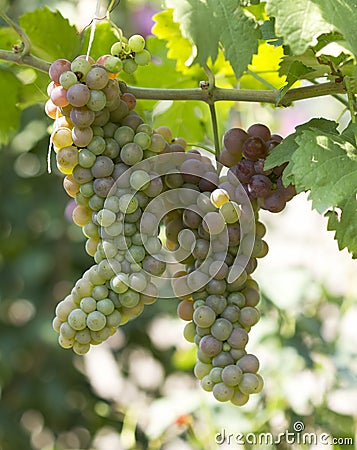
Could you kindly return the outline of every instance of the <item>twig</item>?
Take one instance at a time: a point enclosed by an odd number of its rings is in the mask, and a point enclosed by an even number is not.
[[[31,50],[31,42],[29,38],[23,29],[3,12],[0,11],[0,17],[10,26],[14,29],[19,36],[23,44],[23,48],[21,50],[21,54],[24,56],[29,54]]]
[[[208,102],[210,111],[212,126],[214,139],[215,155],[217,161],[218,161],[220,153],[219,136],[217,120],[217,116],[215,106],[214,94],[215,90],[215,79],[214,74],[207,64],[203,66],[208,78],[208,86],[205,82],[201,83],[202,90],[206,90],[211,100]]]

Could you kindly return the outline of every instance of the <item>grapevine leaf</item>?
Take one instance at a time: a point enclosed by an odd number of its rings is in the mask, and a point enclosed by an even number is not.
[[[98,59],[104,53],[109,54],[111,47],[118,39],[113,29],[108,22],[101,22],[96,24],[96,28],[93,41],[90,50],[90,54],[94,59]],[[87,53],[91,31],[90,26],[86,31],[84,37],[80,53],[85,54]]]
[[[313,0],[313,3],[320,9],[322,16],[328,23],[333,25],[345,38],[349,44],[354,55],[357,56],[357,31],[356,27],[357,17],[357,5],[356,0]]]
[[[233,0],[229,1],[225,0],[212,0],[212,7],[217,15],[217,28],[221,30],[221,34],[220,39],[224,47],[224,52],[227,60],[229,60],[238,80],[252,61],[252,57],[258,50],[258,41],[260,37],[260,32],[254,21],[246,16],[242,9],[239,7],[239,3]],[[238,36],[245,37],[237,42]]]
[[[311,199],[313,208],[321,213],[331,207],[335,207],[349,198],[356,195],[357,181],[357,156],[353,157],[353,152],[357,149],[348,142],[341,140],[338,136],[331,134],[326,134],[316,129],[304,130],[302,134],[295,139],[299,147],[294,153],[292,157],[294,164],[294,181],[298,191],[305,190],[310,190],[309,199]]]
[[[0,145],[5,144],[9,141],[9,137],[10,132],[15,130],[18,128],[20,117],[20,109],[17,107],[19,91],[21,83],[18,79],[12,72],[5,70],[0,70],[0,96],[2,99],[2,106],[0,110]]]
[[[304,53],[308,47],[316,45],[318,36],[334,29],[330,21],[325,19],[322,11],[324,7],[320,7],[319,3],[325,4],[325,0],[317,2],[310,0],[301,0],[297,2],[294,0],[286,0],[283,2],[279,0],[267,0],[267,12],[270,16],[274,16],[276,21],[275,26],[276,34],[284,38],[284,43],[289,45],[295,54],[300,55]]]
[[[19,42],[19,37],[13,28],[6,27],[2,27],[1,29],[0,27],[0,48],[2,49],[11,50],[14,44],[15,44]]]
[[[36,103],[44,102],[49,98],[46,94],[46,88],[48,84],[49,79],[47,74],[31,69],[24,69],[30,72],[31,82],[24,82],[23,78],[23,74],[18,74],[18,78],[20,75],[23,82],[21,85],[19,90],[18,105],[23,109]]]
[[[176,69],[184,73],[187,72],[187,67],[186,62],[189,58],[192,52],[192,46],[188,38],[183,37],[178,23],[174,22],[173,15],[174,9],[167,9],[153,16],[154,21],[156,22],[152,29],[153,34],[157,36],[158,38],[167,40],[168,58],[177,60]]]
[[[279,96],[277,103],[279,103],[290,88],[294,84],[301,79],[305,78],[306,75],[314,71],[311,67],[308,67],[300,61],[294,60],[288,64],[288,67],[285,67],[284,73],[286,76],[286,84],[282,90]]]
[[[328,217],[327,229],[330,231],[335,231],[335,238],[338,243],[339,249],[347,248],[352,255],[353,258],[357,258],[357,199],[352,197],[347,200],[339,204],[340,210],[341,211],[340,215],[335,211],[330,210],[324,215]]]
[[[265,20],[260,26],[261,35],[262,39],[269,42],[269,44],[273,44],[275,47],[284,45],[283,44],[283,40],[282,39],[277,37],[275,33],[275,21],[274,17],[273,17],[268,20]]]
[[[69,24],[69,21],[63,17],[59,11],[53,11],[46,7],[26,13],[19,18],[19,23],[30,39],[32,44],[31,51],[33,54],[50,62],[59,58],[66,58],[72,60],[78,52],[79,48],[79,38],[75,27]]]
[[[305,130],[315,128],[327,133],[337,133],[337,123],[323,118],[314,118],[308,122],[296,127],[296,132],[288,136],[276,147],[270,152],[266,160],[265,169],[268,170],[288,162],[289,164],[284,171],[284,180],[286,180],[286,184],[289,184],[293,175],[292,167],[293,163],[292,159],[293,155],[298,148],[298,144],[296,142],[296,138]]]
[[[220,30],[224,26],[228,25],[224,23],[222,24],[217,21],[217,15],[218,9],[216,4],[212,6],[210,2],[198,0],[168,0],[166,3],[167,7],[175,9],[173,17],[175,22],[179,23],[183,36],[188,39],[194,44],[191,56],[192,62],[197,62],[202,66],[206,64],[209,57],[214,62],[218,54],[218,46]],[[231,3],[234,0],[226,0]],[[209,32],[206,31],[209,26]]]

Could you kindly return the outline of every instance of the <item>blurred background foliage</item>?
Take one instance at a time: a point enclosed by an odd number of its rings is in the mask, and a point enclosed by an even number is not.
[[[262,216],[269,226],[268,239],[271,250],[258,269],[256,277],[263,287],[261,306],[262,319],[251,335],[249,349],[259,357],[266,386],[264,392],[241,409],[219,403],[209,394],[202,392],[192,374],[195,357],[194,349],[182,337],[183,324],[176,316],[176,302],[162,300],[146,309],[140,318],[128,323],[105,345],[94,349],[84,358],[60,348],[51,326],[55,306],[70,290],[72,285],[92,262],[85,252],[81,231],[70,222],[68,200],[62,186],[60,174],[47,174],[48,128],[50,124],[43,111],[43,104],[25,109],[21,117],[21,124],[8,145],[0,151],[0,450],[33,449],[38,450],[93,449],[104,450],[155,449],[174,450],[232,448],[259,448],[249,442],[243,447],[236,443],[217,445],[215,435],[224,429],[227,434],[293,431],[294,422],[303,421],[306,432],[325,433],[342,439],[339,444],[316,446],[283,442],[264,448],[354,448],[357,441],[357,336],[356,331],[357,311],[356,262],[352,262],[346,252],[339,252],[321,217],[312,213],[305,197],[300,195],[277,217]],[[313,106],[305,101],[286,112],[274,112],[271,108],[260,106],[236,106],[230,124],[237,120],[244,125],[263,120],[276,131],[286,134],[323,104],[315,101]],[[95,1],[1,0],[0,5],[12,18],[42,6],[57,8],[80,28],[88,24],[95,8]],[[160,9],[160,1],[123,1],[112,17],[127,35],[136,32],[148,35],[152,26],[151,15]],[[335,103],[324,103],[324,112],[336,118],[339,114]]]

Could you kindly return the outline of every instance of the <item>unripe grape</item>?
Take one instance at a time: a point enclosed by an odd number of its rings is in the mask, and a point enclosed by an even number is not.
[[[138,34],[134,34],[136,35],[131,36],[128,41],[128,44],[131,50],[136,53],[139,52],[143,51],[145,46],[145,41],[144,37]]]

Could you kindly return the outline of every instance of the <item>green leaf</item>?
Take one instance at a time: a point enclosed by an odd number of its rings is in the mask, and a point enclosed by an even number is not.
[[[49,78],[47,74],[37,71],[30,69],[25,69],[33,72],[33,77],[30,83],[22,83],[19,90],[18,105],[23,109],[34,104],[41,102],[46,102],[48,98],[46,91],[47,86],[49,82]]]
[[[215,0],[212,6],[217,15],[217,28],[221,30],[221,34],[220,39],[223,45],[226,59],[229,60],[238,80],[252,61],[253,54],[257,53],[258,49],[258,41],[260,37],[260,32],[254,20],[248,18],[240,7],[238,7],[237,2],[233,0],[229,1],[225,0]],[[240,36],[245,36],[238,44],[236,39]]]
[[[13,45],[19,42],[20,42],[19,36],[18,35],[13,28],[7,27],[1,27],[0,30],[0,48],[3,49],[8,50],[12,50]]]
[[[294,84],[298,81],[306,77],[306,75],[314,71],[311,67],[308,67],[300,61],[294,60],[289,63],[281,64],[279,72],[280,75],[286,75],[286,84],[282,90],[279,96],[278,103],[280,102],[286,93],[290,88]]]
[[[173,9],[173,20],[178,24],[185,41],[183,42],[182,37],[177,41],[173,40],[175,36],[179,37],[178,29],[173,27],[170,23],[170,17],[168,11],[155,16],[157,23],[153,29],[158,36],[169,39],[169,58],[175,54],[177,59],[182,61],[184,55],[184,64],[188,65],[197,62],[203,67],[210,60],[214,63],[218,57],[219,45],[223,46],[225,57],[230,63],[235,73],[236,78],[240,78],[243,73],[251,62],[253,54],[257,52],[260,35],[260,31],[255,21],[247,16],[237,0],[167,0],[167,6]],[[184,47],[185,51],[179,58],[179,46]],[[189,54],[187,41],[192,43]],[[238,43],[239,36],[245,36]]]
[[[180,28],[184,37],[190,40],[194,45],[191,57],[192,62],[198,62],[202,67],[210,57],[214,63],[218,53],[218,43],[222,24],[217,21],[217,16],[218,10],[217,6],[212,8],[211,1],[191,0],[166,0],[167,7],[174,9],[174,21],[180,24]],[[227,0],[228,3],[234,0]]]
[[[69,21],[63,17],[59,11],[53,11],[46,7],[42,8],[26,13],[19,18],[19,23],[30,39],[32,44],[31,52],[35,55],[48,61],[52,61],[59,58],[66,58],[72,60],[78,54],[79,48],[79,39],[77,31],[75,27],[69,24]]]
[[[319,6],[323,17],[328,23],[333,25],[345,38],[350,45],[351,49],[355,56],[357,56],[357,30],[356,26],[357,20],[357,5],[356,0],[313,0],[316,6]]]
[[[95,59],[97,59],[104,54],[110,54],[111,46],[119,40],[113,29],[108,22],[101,22],[96,24],[94,39],[92,43],[90,51],[90,55]],[[91,27],[87,27],[80,52],[82,54],[87,54],[89,42],[91,31]]]
[[[335,211],[329,210],[325,215],[328,219],[327,229],[330,231],[335,231],[335,238],[338,242],[339,249],[347,248],[352,255],[353,258],[357,258],[357,199],[352,197],[345,201],[340,203],[340,215]]]
[[[314,129],[318,129],[322,132],[337,134],[337,123],[323,118],[314,118],[308,122],[296,127],[296,132],[283,139],[282,143],[273,149],[269,154],[266,160],[264,168],[268,170],[288,162],[289,164],[284,171],[284,179],[287,185],[291,180],[293,163],[292,158],[295,152],[299,147],[296,141],[296,138],[301,135],[304,130]]]
[[[353,158],[350,156],[356,148],[348,142],[338,139],[338,136],[330,134],[324,134],[320,130],[315,129],[311,130],[305,130],[301,135],[296,138],[298,148],[293,155],[292,159],[294,163],[294,178],[295,184],[298,190],[311,190],[309,197],[312,201],[312,207],[321,213],[332,207],[336,207],[350,197],[356,195],[357,181],[357,157]]]
[[[186,61],[189,59],[192,52],[192,45],[189,39],[182,36],[179,23],[174,22],[173,9],[167,9],[153,16],[153,18],[156,22],[152,29],[152,31],[158,38],[167,40],[166,46],[168,49],[167,58],[177,60],[176,69],[184,73],[187,72],[188,67]]]
[[[0,111],[0,145],[5,144],[9,141],[10,133],[18,128],[20,117],[20,109],[17,107],[19,91],[21,86],[21,82],[18,79],[12,72],[4,70],[0,70],[0,96],[2,100]]]
[[[319,35],[326,33],[334,29],[332,22],[326,20],[323,11],[324,6],[320,6],[319,3],[325,4],[325,0],[318,1],[308,0],[283,0],[267,0],[267,13],[271,16],[275,17],[275,30],[277,35],[284,38],[284,43],[290,46],[294,54],[300,55],[304,53],[309,46],[315,46]]]

